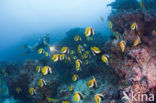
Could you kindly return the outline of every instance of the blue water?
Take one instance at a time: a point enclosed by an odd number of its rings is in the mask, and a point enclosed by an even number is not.
[[[115,0],[60,0],[44,0],[46,1],[38,0],[22,0],[24,1],[18,0],[11,1],[9,0],[1,0],[0,3],[0,32],[1,36],[0,41],[0,61],[8,60],[11,61],[18,61],[18,62],[23,60],[23,58],[21,58],[21,50],[20,52],[19,47],[27,43],[33,43],[38,40],[39,37],[47,33],[49,33],[51,37],[50,43],[52,44],[53,43],[60,40],[65,37],[67,31],[71,29],[72,28],[78,27],[85,28],[89,26],[93,27],[96,31],[101,33],[104,35],[109,35],[108,22],[107,18],[111,11],[111,7],[109,7],[105,6]],[[100,19],[100,15],[101,15],[104,19],[103,23]]]

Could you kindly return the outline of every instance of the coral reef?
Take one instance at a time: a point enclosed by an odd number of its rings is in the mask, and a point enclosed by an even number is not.
[[[149,11],[140,9],[139,1],[133,0],[117,0],[109,5],[116,10],[114,15],[113,13],[109,16],[109,20],[112,24],[111,32],[114,37],[114,33],[118,33],[118,36],[111,39],[103,36],[99,33],[95,33],[95,35],[91,38],[85,38],[85,29],[81,28],[75,28],[68,31],[66,37],[55,45],[56,51],[50,54],[51,56],[56,53],[60,53],[61,47],[67,47],[71,50],[78,51],[78,46],[80,45],[91,54],[87,59],[88,63],[84,63],[80,71],[76,71],[75,63],[75,59],[70,58],[69,60],[61,61],[56,62],[52,61],[52,57],[41,56],[41,58],[37,60],[32,60],[28,59],[21,65],[16,63],[12,63],[4,62],[0,63],[0,67],[5,69],[7,74],[5,79],[8,89],[10,97],[11,96],[18,100],[25,101],[25,103],[45,103],[52,102],[60,103],[63,101],[69,101],[73,103],[74,101],[73,95],[78,91],[82,93],[84,99],[79,103],[94,103],[94,96],[99,93],[104,95],[104,99],[103,103],[120,103],[125,101],[122,98],[124,90],[127,93],[129,97],[132,97],[132,90],[139,98],[139,95],[145,93],[149,95],[151,93],[156,95],[156,34],[156,15],[153,11],[149,10]],[[36,69],[38,66],[43,67],[48,66],[48,68],[52,68],[48,72],[53,72],[46,75],[37,72]],[[89,88],[88,83],[94,76],[97,82],[97,88]],[[94,55],[91,50],[93,46],[100,47],[100,52],[98,55]],[[146,9],[148,9],[148,5],[155,5],[155,1],[151,0],[146,4],[146,0],[143,0]],[[104,54],[107,55],[109,63],[103,63],[101,58]],[[82,59],[82,62],[86,62],[82,55],[78,53],[74,55],[79,59]],[[72,81],[72,77],[74,74],[78,74],[78,81]],[[81,40],[77,42],[73,40],[76,35],[81,36]],[[120,42],[124,41],[125,48],[122,52]],[[47,83],[43,83],[43,87],[38,84],[41,78]],[[33,90],[35,90],[34,95],[29,91],[30,87]],[[136,24],[135,30],[132,30],[132,24]],[[135,45],[134,44],[138,37],[140,41]],[[74,90],[69,90],[71,85]],[[126,6],[127,2],[129,2],[129,6]],[[138,103],[136,100],[132,103]],[[146,100],[142,102],[147,103]],[[155,8],[156,6],[151,6]]]
[[[109,17],[109,19],[113,24],[113,31],[119,32],[120,33],[120,37],[118,40],[114,40],[110,41],[107,43],[111,48],[109,52],[110,56],[110,61],[111,65],[122,79],[123,83],[121,84],[124,85],[123,90],[127,91],[129,93],[129,97],[131,95],[130,90],[132,90],[137,94],[139,90],[140,95],[141,93],[145,93],[149,94],[151,93],[156,94],[155,92],[156,84],[156,47],[153,45],[156,43],[155,38],[156,40],[156,36],[152,35],[152,31],[156,29],[156,16],[154,13],[145,11],[135,11],[131,12],[115,14]],[[121,49],[119,43],[123,39],[126,43],[125,52],[123,53],[122,54]],[[141,43],[136,46],[132,45],[138,36],[141,38]],[[131,30],[131,24],[136,21],[137,26],[137,30]],[[113,45],[115,41],[116,45]],[[116,60],[115,62],[113,61]]]
[[[113,100],[111,98],[118,99],[118,87],[118,75],[115,74],[113,69],[106,65],[100,60],[98,56],[93,57],[95,60],[90,59],[88,66],[84,65],[83,64],[82,70],[78,72],[75,71],[75,66],[74,61],[66,62],[68,61],[62,61],[56,62],[56,63],[51,60],[51,57],[47,57],[41,56],[42,57],[38,60],[25,60],[24,64],[22,65],[10,63],[1,63],[6,70],[8,74],[6,81],[8,86],[9,92],[12,97],[13,95],[15,99],[19,100],[24,101],[27,103],[46,103],[50,102],[46,99],[48,98],[52,98],[56,100],[56,102],[57,102],[61,103],[62,101],[67,100],[74,103],[73,96],[76,91],[80,91],[84,94],[84,98],[83,102],[87,103],[90,102],[94,102],[94,97],[96,93],[104,93],[107,98],[104,102],[108,103]],[[66,46],[70,48],[70,50],[74,50],[77,51],[77,47],[79,44],[83,45],[84,43],[87,45],[86,50],[91,48],[93,45],[93,41],[95,46],[102,47],[103,50],[104,48],[105,42],[107,41],[107,37],[103,37],[100,33],[96,33],[96,35],[92,41],[88,41],[85,36],[84,31],[85,33],[85,29],[77,28],[70,30],[65,38],[55,45],[56,49],[59,50],[64,46]],[[40,73],[36,73],[36,67],[38,66],[42,66],[40,67],[49,66],[52,68],[52,74],[47,74],[49,75],[44,76]],[[88,82],[93,76],[96,78],[98,85],[96,89],[90,89],[87,84]],[[38,84],[38,83],[40,79],[44,79],[46,82],[46,86],[45,86],[41,88]],[[72,81],[72,77],[75,73],[79,75],[80,80],[79,80],[75,82]],[[73,39],[76,35],[80,35],[82,40],[78,43],[73,40]],[[36,91],[36,95],[33,95],[33,96],[29,94],[29,88],[34,88]],[[69,91],[69,87],[73,85],[74,89],[73,91]],[[17,88],[20,88],[21,92],[17,91]],[[81,56],[77,55],[78,58],[81,58]],[[53,100],[52,103],[54,102]]]
[[[130,11],[132,11],[137,9],[141,7],[140,6],[138,2],[136,1],[138,0],[116,0],[110,4],[106,5],[109,6],[111,6],[114,14],[116,11],[116,13],[121,12],[127,11],[125,12]],[[127,3],[128,3],[128,4],[127,5]],[[115,11],[114,12],[114,10],[115,10]]]
[[[124,12],[124,13],[133,11],[138,10],[143,10],[141,9],[145,10],[149,10],[153,12],[156,12],[155,9],[156,11],[156,1],[154,0],[138,0],[140,1],[136,0],[115,0],[115,1],[107,5],[107,6],[111,6],[112,8],[112,14],[114,14]],[[141,1],[143,3],[143,7],[141,7]]]

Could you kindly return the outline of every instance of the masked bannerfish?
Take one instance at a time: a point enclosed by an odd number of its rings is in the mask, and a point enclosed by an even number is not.
[[[84,50],[84,48],[80,45],[78,45],[78,53],[81,54]]]
[[[42,87],[46,85],[46,84],[45,80],[41,79],[39,81],[39,86]]]
[[[131,24],[131,30],[137,30],[137,24],[135,22]]]
[[[75,60],[78,58],[76,56],[72,56],[72,59]]]
[[[79,71],[82,63],[83,62],[79,59],[78,58],[75,62],[76,66],[76,71]]]
[[[133,45],[136,46],[140,43],[141,43],[141,40],[139,36],[138,36],[136,40],[135,40]]]
[[[81,54],[81,59],[85,59],[83,54],[82,56]]]
[[[38,49],[37,53],[38,51],[38,54],[43,54],[44,52],[43,48],[39,48],[41,49]]]
[[[95,46],[91,48],[91,50],[94,56],[95,55],[101,53],[101,51],[97,46],[96,48]]]
[[[144,5],[143,0],[141,0],[140,3],[141,8],[144,9]]]
[[[67,57],[65,54],[60,54],[60,61],[65,60]]]
[[[83,99],[83,95],[79,92],[76,92],[74,95],[74,101],[78,102]]]
[[[108,59],[109,56],[107,55],[102,55],[101,60],[102,58],[102,61],[108,65],[109,64]]]
[[[29,90],[29,94],[32,95],[36,95],[36,90],[34,88],[30,88]]]
[[[120,43],[120,45],[122,52],[124,52],[126,43],[122,40]]]
[[[72,79],[74,82],[78,80],[79,76],[78,78],[78,75],[74,74],[72,78]]]
[[[100,94],[96,94],[94,98],[95,102],[95,103],[99,103],[104,100],[104,95]]]
[[[50,57],[50,54],[47,52],[45,52],[45,56]]]
[[[95,31],[90,27],[89,27],[85,29],[85,33],[86,37],[89,37],[94,35],[95,33]]]
[[[48,66],[44,66],[46,67],[43,67],[41,72],[42,72],[43,75],[51,74],[52,72],[52,68]]]
[[[154,36],[156,36],[156,31],[154,29],[152,32],[153,37]]]
[[[67,47],[62,47],[61,52],[65,54],[66,52],[68,55],[69,51],[69,48]]]
[[[72,84],[69,88],[69,90],[70,92],[74,90],[74,86]]]
[[[85,60],[85,64],[88,65],[89,63],[89,61],[87,60]]]
[[[89,51],[86,51],[84,54],[84,58],[86,59],[89,58]]]
[[[68,101],[62,101],[62,103],[71,103]]]
[[[79,36],[75,36],[74,39],[76,41],[81,41],[81,37]]]
[[[16,89],[16,93],[18,94],[23,90],[21,88],[17,87]]]
[[[58,99],[50,98],[51,97],[46,97],[46,99],[48,102],[49,103],[58,103]]]
[[[112,31],[113,26],[111,21],[109,21],[109,27]]]
[[[93,87],[94,88],[98,87],[97,86],[97,82],[95,78],[93,76],[93,79],[88,82],[88,87],[91,88]]]
[[[70,50],[70,54],[72,55],[76,53],[75,52],[74,50]]]
[[[56,62],[59,60],[60,55],[58,54],[54,54],[52,58],[53,61]]]
[[[39,73],[40,72],[42,67],[41,66],[37,66],[36,68],[36,72]]]

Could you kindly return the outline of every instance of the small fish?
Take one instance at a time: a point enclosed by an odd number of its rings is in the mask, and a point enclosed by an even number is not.
[[[68,101],[62,101],[62,103],[71,103]]]
[[[45,56],[50,57],[50,54],[47,52],[45,52]]]
[[[111,21],[109,21],[109,27],[112,31],[113,26]]]
[[[154,36],[156,36],[156,31],[154,29],[152,32],[153,37]]]
[[[94,87],[92,88],[95,88],[97,87],[97,82],[95,78],[93,76],[92,81],[91,79],[88,83],[88,87],[90,88]]]
[[[78,75],[74,74],[72,78],[72,79],[74,82],[78,80],[79,79]]]
[[[41,49],[38,49],[37,53],[38,51],[38,54],[43,54],[44,52],[43,48],[39,48]]]
[[[58,102],[58,99],[57,99],[46,97],[46,99],[49,103],[53,103]]]
[[[143,0],[141,0],[140,3],[141,8],[144,9],[144,5]]]
[[[81,37],[79,36],[75,36],[74,39],[76,41],[81,41]]]
[[[84,58],[87,59],[89,56],[89,51],[86,51],[84,54]]]
[[[76,51],[72,50],[70,52],[71,55],[75,54],[75,52]]]
[[[61,52],[65,54],[66,52],[68,55],[69,51],[69,48],[67,47],[62,47]]]
[[[45,80],[41,79],[40,79],[38,84],[39,84],[40,87],[42,87],[46,85],[46,84]]]
[[[84,55],[81,55],[81,59],[84,59]]]
[[[59,60],[60,55],[58,54],[54,54],[52,58],[53,61],[56,62]]]
[[[104,18],[102,17],[100,17],[101,21],[104,21]]]
[[[138,36],[136,40],[134,41],[133,46],[137,46],[140,42],[141,44],[141,40],[139,36]]]
[[[87,37],[87,41],[92,41],[94,39],[91,37]]]
[[[94,56],[95,55],[101,53],[101,51],[97,46],[96,48],[95,46],[91,48],[91,50]]]
[[[84,43],[83,46],[86,47],[87,47],[87,44]]]
[[[73,56],[72,59],[75,60],[78,58],[75,56]]]
[[[102,58],[101,56],[102,61],[108,65],[109,64],[108,60],[107,56],[108,57],[107,55],[102,55]]]
[[[80,45],[78,45],[78,53],[81,54],[84,50],[84,48]]]
[[[135,22],[131,24],[131,30],[137,30],[137,26],[136,22]]]
[[[5,69],[2,69],[1,72],[4,73],[6,72]]]
[[[78,102],[83,99],[83,95],[79,92],[76,92],[74,95],[74,101]]]
[[[16,93],[18,94],[23,90],[21,88],[17,87],[16,89]]]
[[[67,57],[67,60],[70,61],[71,61],[71,57]]]
[[[117,32],[116,31],[115,35],[118,40],[119,37],[119,33]]]
[[[42,68],[42,71],[41,71],[44,76],[48,74],[49,72],[51,75],[52,71],[52,68],[48,66],[46,66]]]
[[[30,88],[29,90],[29,94],[32,95],[36,95],[36,90],[34,88]]]
[[[42,67],[41,66],[37,66],[36,68],[36,72],[39,73],[40,72]]]
[[[5,94],[7,90],[6,88],[1,88],[0,90],[0,94]]]
[[[66,59],[66,55],[64,54],[60,54],[60,61],[65,60]]]
[[[78,58],[75,62],[76,67],[76,71],[79,71],[82,63],[83,62],[79,59]]]
[[[69,88],[69,90],[70,92],[74,90],[74,86],[72,84]]]
[[[123,53],[125,49],[125,45],[126,45],[124,41],[123,40],[120,42],[120,46]]]
[[[87,60],[85,60],[85,64],[88,65],[89,63],[89,61]]]
[[[90,27],[89,27],[85,29],[85,33],[86,37],[89,37],[95,35],[95,31]]]
[[[141,34],[141,32],[138,32],[139,37]]]
[[[104,95],[100,94],[96,94],[94,98],[95,102],[95,103],[99,103],[104,100]]]

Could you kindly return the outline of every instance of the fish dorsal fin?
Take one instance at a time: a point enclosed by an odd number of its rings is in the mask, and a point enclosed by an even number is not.
[[[83,99],[83,95],[80,93],[79,92],[80,98],[81,99]]]

